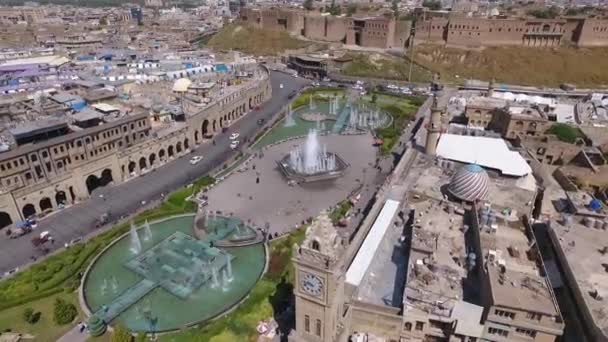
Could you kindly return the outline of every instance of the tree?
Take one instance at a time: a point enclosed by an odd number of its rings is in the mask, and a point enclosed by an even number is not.
[[[392,5],[391,7],[393,12],[394,18],[399,18],[399,0],[392,0]]]
[[[54,318],[55,323],[59,325],[64,325],[70,323],[74,320],[78,313],[76,307],[71,303],[67,302],[61,298],[57,298],[55,301],[53,310]]]
[[[371,103],[376,103],[377,99],[377,94],[375,93],[373,93],[371,99]]]
[[[128,329],[121,325],[117,325],[112,334],[111,338],[111,342],[131,342],[133,338],[131,334]]]
[[[24,320],[28,323],[31,324],[33,324],[37,323],[40,318],[41,314],[40,312],[36,312],[31,308],[26,308],[24,311],[23,316]]]
[[[314,0],[305,0],[303,4],[303,7],[307,10],[312,10],[314,8],[313,1]]]
[[[537,9],[528,11],[527,14],[536,18],[543,19],[552,19],[557,17],[560,13],[560,12],[559,8],[555,6],[551,6],[551,7],[544,9]]]
[[[357,11],[357,5],[355,4],[349,4],[346,10],[346,15],[349,17],[356,13]]]
[[[431,10],[440,10],[442,7],[441,2],[438,0],[424,0],[422,4],[422,6],[427,8]]]
[[[332,0],[331,4],[328,9],[328,12],[333,15],[339,15],[341,14],[341,10],[340,6],[336,5],[335,0]]]

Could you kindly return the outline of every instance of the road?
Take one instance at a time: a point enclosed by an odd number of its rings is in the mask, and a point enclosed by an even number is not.
[[[94,231],[95,222],[104,212],[110,212],[113,218],[130,215],[142,207],[142,201],[148,202],[160,199],[162,193],[166,194],[208,173],[216,167],[226,162],[235,153],[229,147],[229,135],[234,132],[240,132],[239,140],[243,143],[247,139],[253,139],[261,126],[257,125],[257,120],[263,118],[268,122],[289,101],[288,94],[306,85],[309,81],[299,78],[295,78],[279,72],[271,72],[273,95],[259,110],[250,112],[231,126],[227,132],[217,135],[214,139],[216,144],[206,143],[195,148],[192,154],[183,156],[158,168],[151,172],[124,183],[99,189],[95,191],[90,199],[55,213],[41,221],[37,230],[30,234],[10,241],[3,233],[0,237],[0,274],[29,263],[32,256],[39,257],[41,252],[35,250],[30,241],[34,235],[41,231],[49,231],[56,241],[48,246],[53,251],[75,238],[88,235]],[[193,166],[188,161],[194,155],[202,155],[204,160]]]

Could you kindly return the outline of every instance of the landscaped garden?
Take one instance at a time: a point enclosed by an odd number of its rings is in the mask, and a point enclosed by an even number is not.
[[[388,127],[377,129],[376,134],[383,142],[381,149],[382,154],[386,154],[390,152],[409,122],[414,118],[417,110],[424,102],[426,98],[422,96],[406,96],[374,91],[360,98],[361,101],[375,104],[383,110],[389,113],[393,118],[393,123]]]

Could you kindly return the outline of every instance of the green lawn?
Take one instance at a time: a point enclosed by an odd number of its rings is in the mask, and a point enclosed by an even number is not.
[[[376,130],[377,136],[384,140],[380,150],[384,154],[388,154],[398,140],[403,130],[409,121],[413,119],[417,110],[425,101],[425,97],[415,96],[405,96],[379,92],[373,92],[360,98],[359,100],[372,103],[373,95],[377,96],[375,102],[377,106],[390,113],[393,118],[393,122],[391,126]]]
[[[351,56],[353,60],[346,65],[342,71],[343,75],[351,76],[401,80],[407,80],[409,76],[410,68],[409,60],[403,57],[399,57],[375,53],[352,53]],[[416,64],[412,64],[412,82],[429,82],[432,78],[432,72]]]
[[[34,341],[39,342],[54,342],[71,328],[71,324],[59,326],[53,320],[53,304],[56,298],[61,298],[75,305],[79,310],[79,317],[76,318],[76,322],[80,321],[82,317],[78,303],[76,293],[62,293],[53,295],[8,309],[0,311],[0,331],[6,331],[9,329],[13,332],[35,335]],[[27,323],[23,318],[23,313],[26,308],[31,308],[36,312],[41,312],[39,321],[34,324]]]
[[[574,143],[580,138],[584,139],[586,137],[581,130],[577,127],[562,123],[556,123],[549,128],[546,133],[553,134],[561,141],[569,143]]]

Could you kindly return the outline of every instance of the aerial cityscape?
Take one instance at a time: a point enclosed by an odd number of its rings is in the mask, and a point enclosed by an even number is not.
[[[114,0],[0,0],[0,342],[258,341],[263,342],[473,342],[477,341],[608,342],[608,5],[607,1],[355,0],[141,0],[129,2]]]

